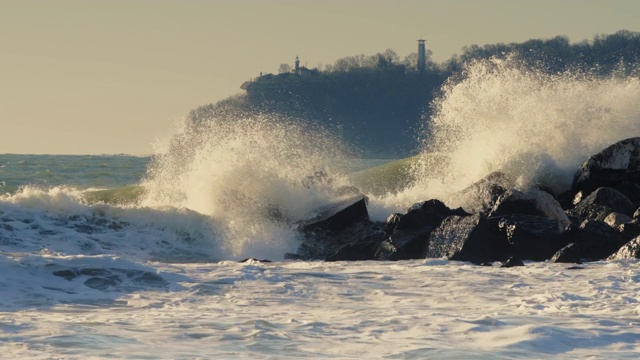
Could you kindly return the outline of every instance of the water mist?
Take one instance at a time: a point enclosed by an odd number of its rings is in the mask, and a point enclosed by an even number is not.
[[[148,180],[144,183],[148,193],[143,204],[149,206],[169,206],[189,209],[209,216],[221,235],[222,249],[232,257],[263,256],[279,260],[286,251],[295,251],[299,243],[295,233],[296,222],[312,217],[317,209],[345,195],[337,190],[346,183],[330,164],[344,157],[344,147],[323,130],[271,115],[238,116],[234,118],[214,116],[196,123],[187,121],[175,137],[169,151],[156,159],[149,169]]]
[[[411,203],[432,198],[442,199],[452,206],[465,206],[464,199],[457,199],[453,194],[494,171],[501,171],[513,179],[519,188],[525,189],[537,185],[547,186],[557,193],[567,190],[578,167],[591,155],[619,140],[640,135],[640,81],[633,77],[599,77],[579,71],[551,75],[526,67],[514,58],[475,61],[467,65],[460,79],[446,83],[439,98],[433,103],[433,114],[427,123],[420,159],[414,168],[412,185],[398,193],[379,198],[374,202],[386,209],[402,210]]]

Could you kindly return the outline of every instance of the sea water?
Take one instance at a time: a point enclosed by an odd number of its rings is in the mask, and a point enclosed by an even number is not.
[[[379,161],[351,161],[350,149],[323,130],[267,114],[182,124],[164,152],[152,157],[112,156],[0,155],[0,358],[68,359],[111,358],[178,359],[209,358],[380,358],[403,359],[444,358],[636,358],[640,348],[640,263],[636,260],[588,263],[577,266],[541,262],[508,269],[437,259],[391,262],[311,262],[282,260],[285,252],[295,252],[302,239],[296,224],[315,215],[320,208],[358,193],[358,185],[349,174]],[[509,62],[492,61],[470,64],[461,80],[447,84],[435,106],[423,149],[403,186],[368,197],[372,219],[381,220],[391,212],[403,211],[414,202],[435,197],[456,205],[467,205],[451,193],[498,169],[517,179],[520,188],[543,183],[566,188],[566,178],[586,157],[612,142],[640,134],[640,87],[634,78],[597,79],[584,74],[545,75]],[[246,258],[268,259],[274,262],[238,261]]]

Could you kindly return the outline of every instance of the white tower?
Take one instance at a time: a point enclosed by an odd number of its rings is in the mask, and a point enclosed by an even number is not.
[[[418,65],[417,63],[418,72],[423,73],[426,69],[426,55],[425,42],[426,40],[421,39],[417,41],[419,42],[418,49]]]

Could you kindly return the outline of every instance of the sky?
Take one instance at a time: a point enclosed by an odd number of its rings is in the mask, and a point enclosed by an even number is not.
[[[515,42],[565,35],[574,43],[620,30],[640,31],[640,0],[415,0],[296,0],[179,0],[174,1],[156,0],[0,0],[0,153],[47,154],[123,154],[144,155],[159,151],[175,131],[179,122],[190,110],[242,92],[240,84],[263,73],[276,73],[281,62],[292,64],[297,55],[307,67],[330,64],[342,57],[362,54],[371,55],[391,47],[402,57],[417,51],[417,39],[424,39],[436,62],[446,61],[465,46]]]

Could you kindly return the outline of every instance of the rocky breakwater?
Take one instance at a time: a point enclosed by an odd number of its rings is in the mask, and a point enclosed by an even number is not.
[[[288,259],[323,260],[398,260],[432,258],[443,258],[486,264],[501,261],[506,267],[522,264],[521,260],[576,263],[607,259],[640,258],[640,136],[620,141],[591,156],[576,172],[571,190],[557,196],[549,191],[547,186],[529,189],[515,189],[512,182],[502,173],[493,173],[463,190],[460,194],[476,205],[470,213],[462,209],[450,209],[441,200],[433,199],[415,204],[404,213],[391,214],[384,223],[374,223],[369,219],[365,196],[330,207],[321,215],[299,226],[304,239],[296,254],[286,254]]]

